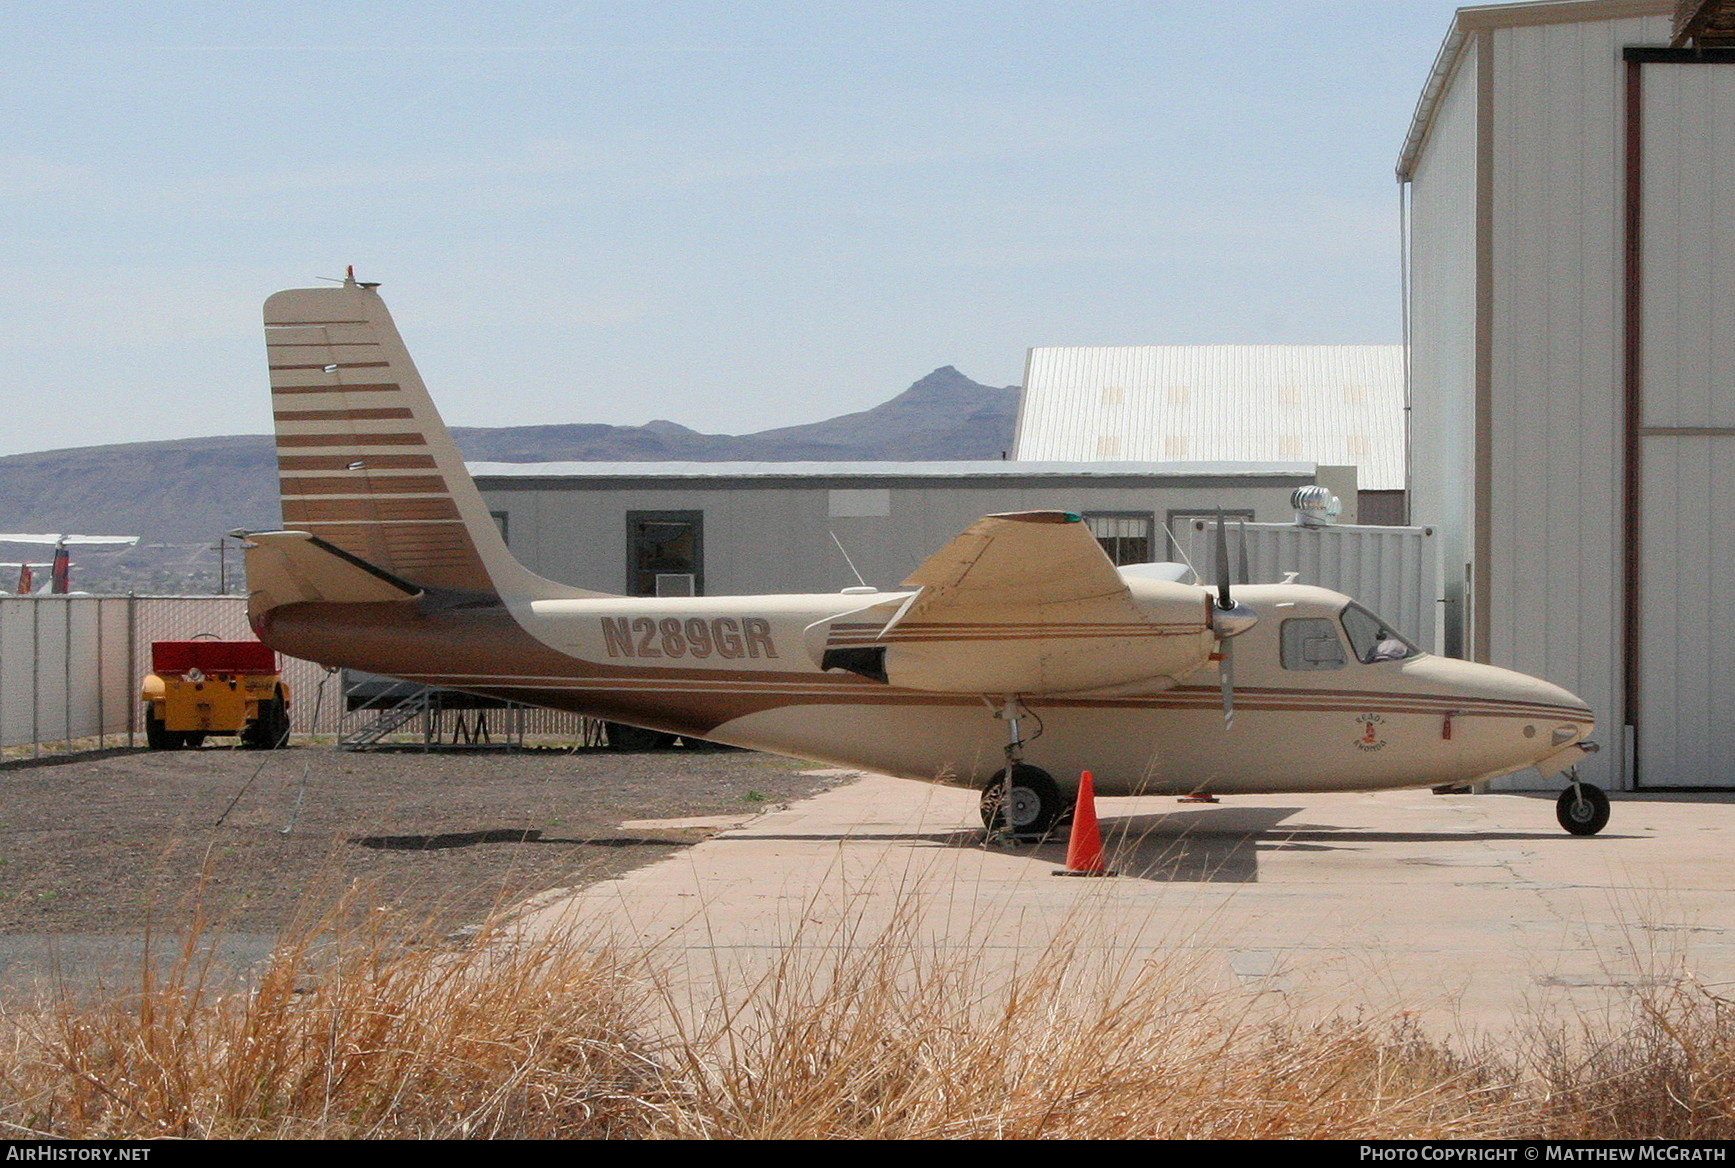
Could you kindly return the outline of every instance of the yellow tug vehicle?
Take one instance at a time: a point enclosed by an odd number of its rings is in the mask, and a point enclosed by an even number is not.
[[[244,747],[271,750],[286,745],[289,736],[288,691],[281,679],[275,651],[259,641],[186,640],[152,642],[152,671],[141,684],[147,745],[158,750],[198,748],[209,735],[238,735]]]

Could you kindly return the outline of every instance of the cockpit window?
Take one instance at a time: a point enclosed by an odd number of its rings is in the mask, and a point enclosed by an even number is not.
[[[1341,618],[1353,652],[1358,660],[1366,664],[1405,659],[1417,655],[1420,650],[1398,634],[1389,625],[1360,605],[1350,604],[1343,612]]]
[[[1285,669],[1309,671],[1342,669],[1346,663],[1343,646],[1334,622],[1327,618],[1292,618],[1282,622],[1280,641],[1282,663]]]

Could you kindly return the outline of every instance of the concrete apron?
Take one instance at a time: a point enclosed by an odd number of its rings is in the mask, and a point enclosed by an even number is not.
[[[684,1026],[696,1026],[748,992],[826,981],[840,964],[889,943],[931,966],[951,962],[977,986],[1063,960],[1073,981],[1126,983],[1155,970],[1166,983],[1186,982],[1177,1001],[1216,1005],[1251,1017],[1406,1016],[1437,1036],[1488,1037],[1546,1022],[1625,1017],[1638,991],[1694,982],[1716,994],[1735,991],[1735,898],[1727,893],[1735,852],[1735,797],[1651,796],[1617,799],[1609,828],[1593,839],[1569,837],[1555,823],[1552,799],[1516,795],[1436,796],[1424,791],[1299,797],[1235,797],[1215,806],[1179,804],[1172,798],[1098,800],[1109,864],[1122,874],[1110,879],[1056,879],[1066,842],[985,850],[973,792],[872,776],[763,817],[661,862],[573,894],[548,893],[521,920],[532,934],[604,935],[654,952]]]

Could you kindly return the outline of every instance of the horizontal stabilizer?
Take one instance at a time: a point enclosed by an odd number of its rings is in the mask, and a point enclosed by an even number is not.
[[[246,577],[249,585],[249,615],[255,617],[282,605],[305,602],[368,603],[401,600],[421,594],[418,586],[304,531],[281,531],[248,535],[245,550]]]

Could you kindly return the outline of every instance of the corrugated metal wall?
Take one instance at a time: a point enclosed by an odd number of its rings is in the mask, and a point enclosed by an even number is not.
[[[129,675],[130,647],[129,602],[126,598],[48,597],[0,597],[0,748],[105,735],[126,735],[138,682]]]
[[[1462,655],[1464,643],[1462,624],[1467,614],[1465,568],[1471,558],[1474,457],[1473,439],[1476,347],[1477,49],[1472,42],[1445,94],[1415,172],[1410,201],[1410,272],[1414,295],[1410,312],[1411,360],[1411,521],[1435,527],[1443,565],[1446,627],[1443,651]]]
[[[1462,555],[1476,558],[1478,510],[1485,558],[1474,565],[1482,610],[1471,613],[1479,637],[1464,648],[1487,661],[1547,678],[1576,692],[1595,709],[1606,749],[1584,767],[1585,777],[1606,785],[1629,786],[1623,763],[1623,378],[1623,47],[1668,42],[1669,16],[1576,19],[1566,7],[1461,12],[1468,52],[1443,96],[1413,175],[1412,307],[1417,518],[1440,525],[1456,564],[1458,535],[1450,498],[1456,476],[1469,508]],[[1459,419],[1475,419],[1478,376],[1486,389],[1485,448],[1478,450],[1475,429],[1459,437]],[[1433,447],[1424,418],[1430,410],[1442,430],[1443,447]],[[1474,248],[1473,280],[1465,280],[1465,248]],[[1472,222],[1464,219],[1469,182],[1475,185]],[[1464,313],[1467,287],[1476,294],[1472,313]]]
[[[1735,64],[1647,62],[1641,66],[1643,135],[1640,317],[1641,485],[1638,516],[1641,580],[1638,598],[1636,745],[1637,778],[1642,784],[1735,787],[1735,613],[1728,605],[1735,573],[1735,539],[1724,520],[1735,507],[1735,264]]]
[[[1438,652],[1441,641],[1441,579],[1440,544],[1431,527],[1304,527],[1293,524],[1230,524],[1231,564],[1238,564],[1241,533],[1245,531],[1250,583],[1279,583],[1287,573],[1296,573],[1296,582],[1330,588],[1358,600],[1428,652]],[[1215,584],[1215,521],[1195,520],[1176,533],[1178,544],[1206,584]]]
[[[1498,29],[1493,32],[1490,435],[1487,511],[1487,661],[1546,678],[1579,693],[1597,712],[1607,750],[1584,770],[1595,782],[1620,782],[1620,726],[1624,725],[1622,682],[1622,244],[1623,45],[1667,42],[1669,19],[1662,17]]]

